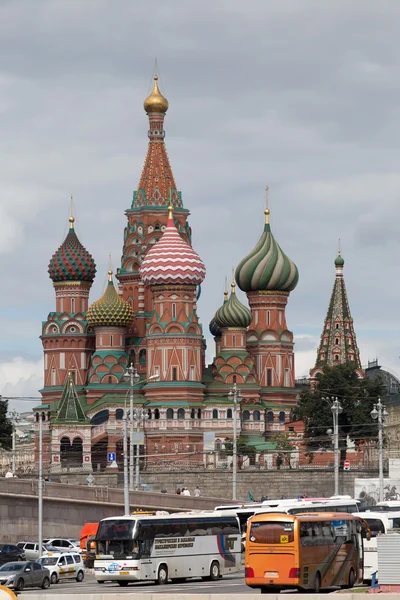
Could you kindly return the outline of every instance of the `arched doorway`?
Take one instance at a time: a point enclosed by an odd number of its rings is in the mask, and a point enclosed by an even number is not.
[[[93,445],[91,453],[93,469],[95,471],[102,471],[107,467],[107,460],[108,436],[105,436]]]
[[[71,447],[71,451],[70,466],[77,467],[81,467],[83,463],[83,443],[81,438],[75,437],[72,443]]]
[[[61,438],[60,443],[60,455],[61,467],[65,467],[69,466],[68,461],[69,463],[70,451],[71,445],[69,437],[65,436]]]

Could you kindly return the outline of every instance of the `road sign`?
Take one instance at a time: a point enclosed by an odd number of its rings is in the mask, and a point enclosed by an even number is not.
[[[144,432],[140,431],[136,431],[138,432],[134,432],[132,436],[132,441],[134,445],[144,445]]]
[[[107,454],[107,458],[108,462],[112,462],[116,461],[116,453],[112,452],[111,452]]]
[[[345,460],[343,464],[344,470],[350,470],[350,460]]]

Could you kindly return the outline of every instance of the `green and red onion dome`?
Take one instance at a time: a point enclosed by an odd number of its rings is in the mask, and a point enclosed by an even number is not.
[[[134,312],[130,304],[123,299],[116,291],[112,278],[112,271],[108,270],[109,279],[108,284],[105,292],[101,298],[93,303],[88,309],[86,317],[88,324],[94,327],[127,327],[131,325],[134,318]]]
[[[80,242],[74,230],[74,217],[71,216],[69,220],[70,224],[70,229],[64,241],[52,257],[49,263],[48,271],[50,277],[54,283],[67,281],[88,282],[92,283],[95,277],[96,271],[96,267],[95,262],[92,256]]]
[[[217,326],[222,329],[231,327],[236,328],[247,328],[250,324],[252,320],[252,315],[249,309],[242,304],[237,297],[235,291],[235,284],[232,282],[232,290],[229,299],[219,308],[215,314],[214,319]]]
[[[296,287],[299,278],[298,269],[294,263],[282,250],[272,234],[269,223],[269,210],[265,209],[266,221],[264,230],[256,246],[238,265],[235,274],[236,281],[240,289],[245,292],[260,291],[281,291],[290,292]]]

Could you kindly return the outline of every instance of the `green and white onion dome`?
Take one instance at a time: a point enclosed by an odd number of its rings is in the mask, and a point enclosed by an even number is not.
[[[112,271],[109,269],[108,273],[109,281],[105,292],[101,298],[93,303],[89,308],[87,314],[87,322],[93,327],[128,327],[132,322],[134,318],[134,312],[130,304],[123,299],[116,291],[112,278]]]
[[[260,291],[281,291],[290,292],[296,287],[299,278],[298,269],[294,263],[282,250],[272,234],[269,222],[269,216],[270,212],[267,208],[265,211],[266,219],[264,230],[256,246],[238,265],[235,274],[236,281],[240,289],[245,292]]]
[[[214,318],[216,325],[221,328],[247,328],[250,324],[252,320],[252,315],[249,309],[242,304],[237,297],[235,291],[235,283],[232,283],[232,290],[229,299],[216,311]]]
[[[221,333],[221,329],[217,324],[215,320],[215,315],[211,320],[209,324],[209,330],[211,334],[215,337],[221,337],[222,331]],[[228,292],[226,289],[224,292],[224,299],[223,304],[225,304],[228,300]]]

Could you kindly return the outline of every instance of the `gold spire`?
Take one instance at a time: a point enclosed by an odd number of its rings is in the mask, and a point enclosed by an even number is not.
[[[158,86],[158,76],[157,73],[154,77],[154,86],[152,91],[150,95],[145,99],[144,104],[144,108],[147,113],[166,113],[169,105],[167,100],[161,93]]]
[[[234,272],[235,270],[233,266],[232,269],[232,275],[231,290],[231,294],[235,294],[235,289],[236,285],[234,277]]]
[[[108,281],[111,282],[112,282],[112,277],[113,273],[112,269],[109,269],[108,272]]]
[[[74,227],[74,223],[75,219],[73,215],[73,197],[71,193],[70,202],[70,218],[69,216],[70,229],[73,229]]]
[[[268,207],[268,200],[269,202],[268,195],[269,188],[267,184],[266,189],[266,209],[264,210],[265,218],[265,224],[269,224],[269,219],[270,211]]]
[[[340,257],[341,253],[341,241],[339,237],[338,244],[338,254]]]
[[[170,204],[168,207],[168,220],[174,219],[173,218],[173,206]]]
[[[224,295],[224,304],[228,299],[228,292],[227,277],[225,277]]]

